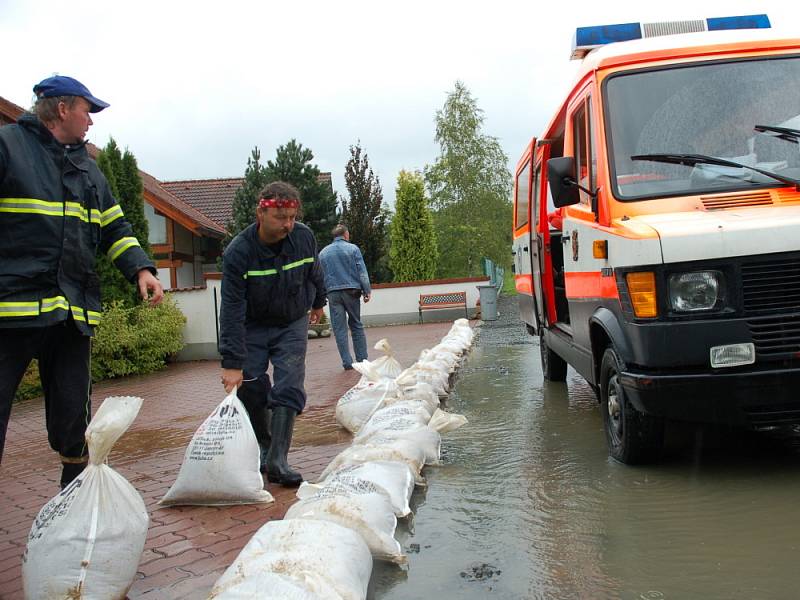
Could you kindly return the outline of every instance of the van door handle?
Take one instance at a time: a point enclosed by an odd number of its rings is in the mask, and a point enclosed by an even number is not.
[[[528,246],[524,246],[523,249],[524,252],[528,252],[529,251],[529,247]]]

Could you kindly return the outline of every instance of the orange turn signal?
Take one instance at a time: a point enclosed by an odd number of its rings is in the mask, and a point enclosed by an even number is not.
[[[607,240],[594,240],[593,243],[593,257],[597,259],[604,259],[608,258],[608,244]]]
[[[639,318],[653,318],[658,316],[656,298],[656,294],[655,277],[653,272],[635,272],[626,274],[626,279],[629,293],[634,311],[635,316]]]

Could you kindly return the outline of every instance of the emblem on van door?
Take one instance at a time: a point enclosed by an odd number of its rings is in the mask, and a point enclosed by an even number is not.
[[[573,261],[577,262],[578,260],[579,245],[578,238],[578,230],[573,230],[571,234],[572,250],[572,257]]]

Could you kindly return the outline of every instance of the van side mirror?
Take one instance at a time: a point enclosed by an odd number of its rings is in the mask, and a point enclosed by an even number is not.
[[[579,203],[580,200],[576,177],[576,169],[574,157],[566,156],[564,157],[552,158],[547,161],[547,174],[554,205],[559,208]]]

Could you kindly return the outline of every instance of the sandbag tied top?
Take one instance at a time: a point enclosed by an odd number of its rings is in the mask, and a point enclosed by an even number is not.
[[[375,360],[371,363],[375,370],[380,376],[394,379],[403,369],[401,365],[394,356],[391,346],[386,338],[383,338],[374,345],[374,349],[383,352],[385,355]]]
[[[85,435],[89,453],[89,464],[99,465],[105,462],[112,448],[133,422],[137,416],[143,403],[143,399],[139,397],[127,396],[114,396],[106,398],[97,411],[88,426]]]

